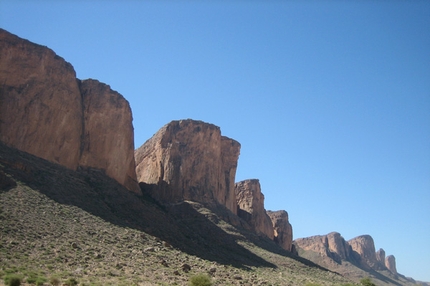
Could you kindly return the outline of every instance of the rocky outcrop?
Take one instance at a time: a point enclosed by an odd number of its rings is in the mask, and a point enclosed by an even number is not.
[[[268,215],[272,223],[274,235],[274,241],[284,249],[291,252],[294,250],[292,248],[293,246],[292,242],[293,238],[293,234],[292,227],[289,221],[288,214],[285,210],[281,210],[279,211],[267,211],[267,215]]]
[[[348,244],[340,234],[336,232],[333,232],[326,235],[314,236],[306,238],[301,238],[294,241],[295,246],[303,250],[315,252],[322,256],[326,256],[332,259],[338,263],[341,263],[341,260],[348,260],[351,258],[352,252],[351,246]]]
[[[369,235],[363,235],[352,239],[347,242],[352,248],[352,249],[361,262],[361,266],[365,267],[367,266],[376,270],[379,266],[376,258],[375,248],[373,238]]]
[[[115,179],[129,189],[140,193],[137,182],[135,169],[134,152],[134,134],[132,122],[132,114],[129,104],[122,95],[112,90],[109,86],[94,80],[85,80],[80,82],[80,91],[82,96],[83,108],[83,134],[81,144],[81,153],[79,165],[93,167],[105,170],[106,174]]]
[[[0,29],[0,140],[8,145],[48,160],[65,166],[71,169],[76,169],[79,162],[83,115],[80,92],[73,67],[48,48],[34,44]]]
[[[394,274],[396,275],[399,273],[397,273],[395,257],[392,255],[388,255],[385,260],[385,264],[386,268]]]
[[[47,48],[27,41],[0,29],[0,141],[10,146],[74,170],[81,166],[102,169],[110,176],[133,191],[140,193],[135,174],[132,117],[128,102],[119,94],[111,90],[108,86],[92,80],[82,82],[77,79],[73,66]]]
[[[258,179],[251,179],[238,182],[235,184],[235,188],[236,200],[238,208],[237,212],[238,216],[245,220],[257,233],[261,233],[272,239],[274,238],[274,232],[271,220],[267,214],[264,205],[264,196],[261,191],[261,187]]]
[[[385,262],[386,256],[385,252],[381,247],[376,253],[376,259],[381,269],[384,268],[385,268]]]
[[[240,144],[235,140],[222,136],[220,128],[212,124],[188,119],[188,120],[173,121],[163,127],[151,138],[135,151],[137,177],[144,190],[150,193],[152,197],[161,202],[170,203],[188,200],[211,204],[216,203],[226,206],[232,213],[237,214],[237,207],[234,189],[234,181],[240,149]]]

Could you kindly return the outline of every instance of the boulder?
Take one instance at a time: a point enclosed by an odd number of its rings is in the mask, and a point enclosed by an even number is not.
[[[385,260],[385,264],[386,268],[394,274],[396,275],[399,273],[397,273],[395,257],[392,255],[388,255]]]
[[[267,211],[267,215],[268,215],[272,223],[274,235],[274,241],[284,249],[291,252],[293,251],[292,247],[293,233],[291,224],[289,222],[288,213],[282,209],[278,211]]]
[[[131,111],[128,102],[118,93],[113,91],[106,85],[94,80],[81,81],[77,79],[72,65],[46,47],[35,44],[0,29],[0,120],[0,141],[10,146],[74,170],[81,166],[105,170],[106,174],[133,191],[140,193],[135,174],[134,151],[134,140]]]
[[[253,229],[256,233],[260,233],[265,235],[271,239],[275,238],[274,237],[274,231],[271,219],[267,214],[264,205],[264,196],[261,191],[261,187],[258,179],[251,179],[238,182],[235,185],[236,200],[238,208],[237,212],[238,216],[245,220]]]
[[[173,121],[163,127],[151,138],[135,151],[136,168],[137,178],[143,189],[155,199],[163,203],[173,203],[188,200],[211,204],[217,203],[226,206],[232,213],[237,214],[237,208],[234,187],[234,181],[240,149],[240,144],[236,141],[221,135],[220,128],[212,124],[189,119],[185,120]]]
[[[375,248],[373,238],[369,235],[364,235],[353,238],[347,242],[352,248],[357,257],[360,261],[362,267],[369,267],[373,269],[378,269],[378,262],[376,258]]]

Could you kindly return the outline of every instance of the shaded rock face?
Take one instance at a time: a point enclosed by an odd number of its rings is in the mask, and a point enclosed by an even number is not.
[[[376,258],[375,248],[373,238],[369,235],[363,235],[352,239],[348,241],[348,244],[351,245],[352,249],[361,261],[361,265],[365,267],[367,266],[374,269],[378,269],[379,264]]]
[[[298,239],[294,241],[295,245],[300,248],[304,250],[309,250],[317,253],[322,256],[326,256],[331,258],[338,263],[341,263],[341,260],[350,260],[352,255],[352,251],[351,247],[338,232],[333,232],[326,235],[316,236],[305,238]]]
[[[238,216],[245,220],[257,233],[261,233],[272,239],[274,238],[274,232],[271,219],[268,216],[264,207],[264,196],[261,191],[261,187],[258,179],[252,179],[239,182],[235,184],[235,188],[236,200],[238,208],[237,212]]]
[[[394,274],[397,274],[396,264],[395,257],[392,255],[388,255],[385,260],[385,264],[386,268]]]
[[[272,223],[274,234],[274,241],[284,249],[293,252],[293,246],[292,242],[293,236],[292,226],[289,222],[288,213],[283,210],[278,211],[266,211]]]
[[[234,181],[240,149],[240,144],[235,140],[222,136],[219,127],[204,122],[187,119],[187,120],[173,121],[163,127],[151,138],[135,151],[136,168],[137,178],[144,190],[149,192],[156,200],[166,203],[171,203],[189,200],[204,203],[218,203],[225,206],[236,215],[237,209],[234,187]]]
[[[26,41],[0,28],[0,140],[10,146],[74,170],[81,166],[102,169],[110,176],[133,191],[140,192],[134,169],[134,155],[132,117],[128,102],[119,94],[111,90],[108,86],[92,80],[79,82],[72,66],[48,48]]]

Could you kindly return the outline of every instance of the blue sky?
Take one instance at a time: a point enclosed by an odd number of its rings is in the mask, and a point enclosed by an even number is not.
[[[29,40],[49,47],[73,65],[79,79],[94,78],[110,85],[130,102],[133,111],[136,149],[165,124],[173,120],[189,118],[206,121],[220,126],[223,134],[239,141],[242,145],[236,179],[260,178],[266,209],[288,211],[296,238],[339,231],[347,240],[359,235],[370,234],[374,238],[377,249],[384,248],[387,254],[395,254],[398,272],[430,282],[430,1],[120,1],[21,1],[1,0],[0,5],[0,27]]]

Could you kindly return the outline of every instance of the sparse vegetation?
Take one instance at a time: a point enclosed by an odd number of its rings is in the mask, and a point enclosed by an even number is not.
[[[193,286],[210,286],[212,285],[211,278],[208,276],[204,274],[197,274],[199,275],[192,276],[190,279],[190,285]]]
[[[23,277],[17,274],[6,274],[4,277],[4,279],[5,285],[10,286],[20,286],[21,284],[22,278]]]
[[[376,286],[369,277],[365,277],[367,278],[364,278],[360,280],[360,284],[364,286]]]

